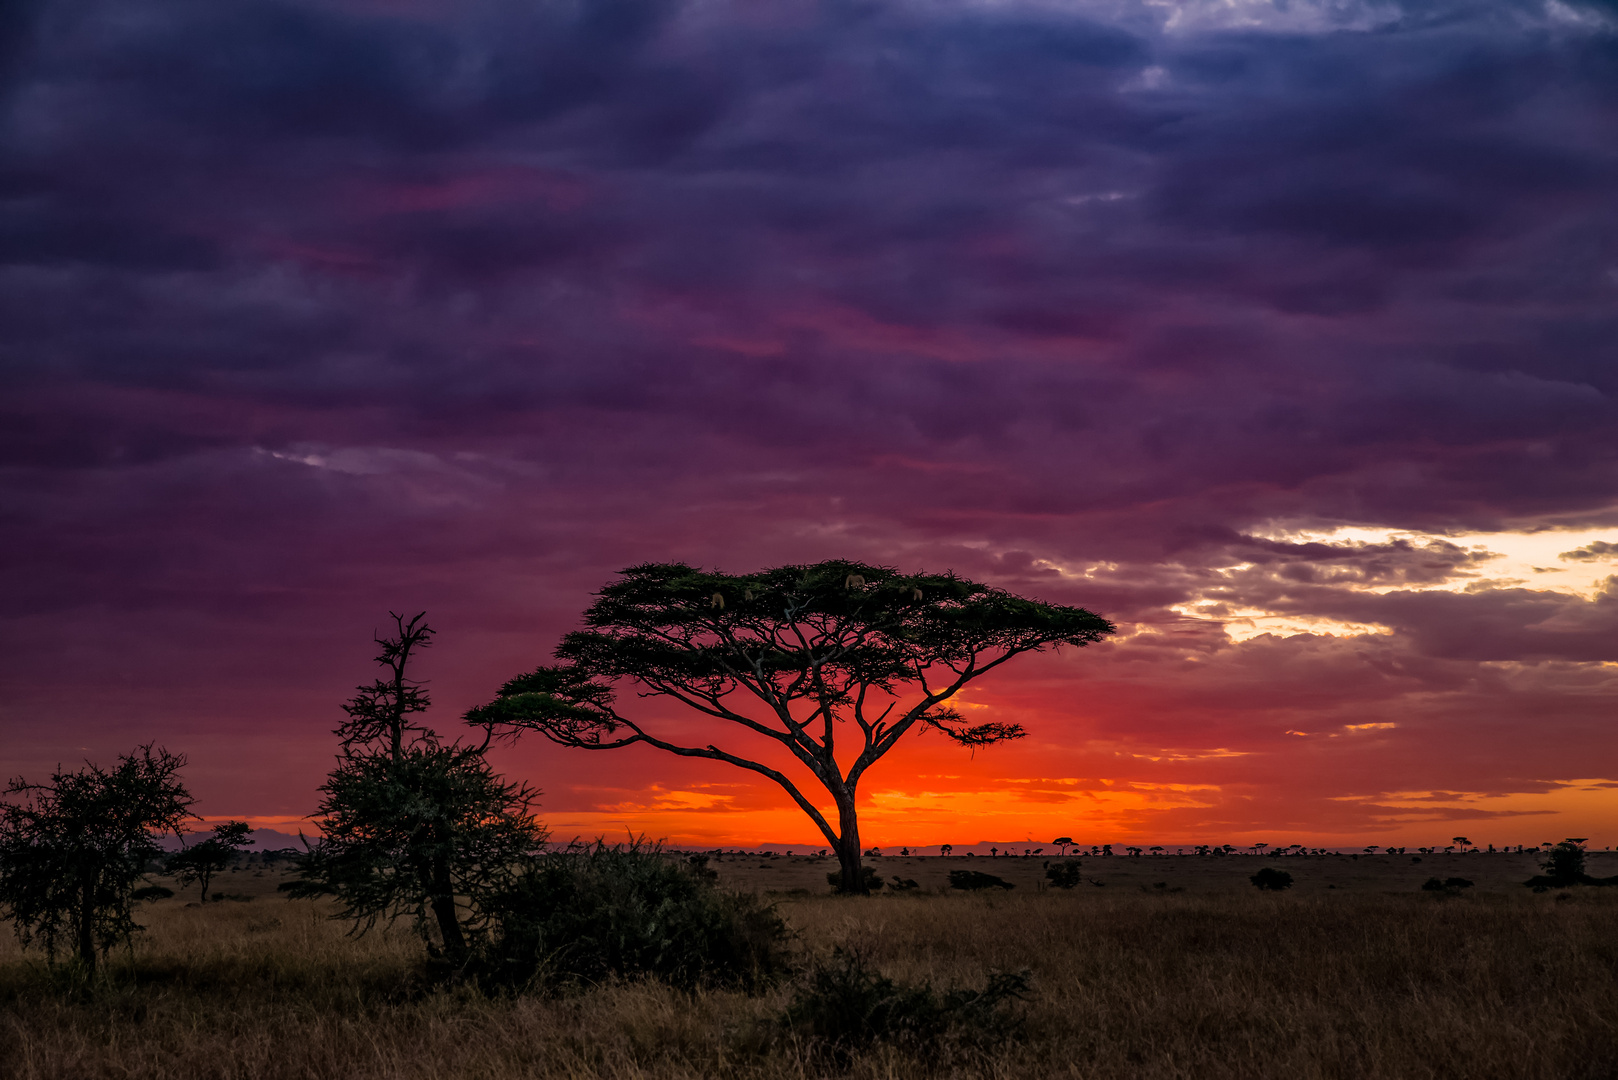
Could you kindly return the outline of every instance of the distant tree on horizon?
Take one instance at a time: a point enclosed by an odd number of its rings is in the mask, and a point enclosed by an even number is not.
[[[703,571],[681,563],[635,565],[604,587],[584,614],[586,629],[565,635],[555,653],[560,665],[539,667],[506,683],[492,702],[467,712],[467,722],[509,738],[533,731],[565,747],[606,751],[641,744],[679,756],[709,759],[755,773],[777,784],[813,822],[840,858],[842,892],[864,893],[857,793],[864,774],[908,733],[931,731],[972,750],[1025,736],[1021,725],[999,722],[972,724],[947,703],[969,684],[1021,654],[1096,642],[1115,631],[1111,623],[1088,610],[1033,601],[949,573],[904,575],[886,567],[833,559],[813,565],[788,565],[739,576]],[[676,703],[773,744],[810,771],[836,809],[831,820],[787,775],[755,755],[703,741],[676,741],[618,708],[617,693],[623,685]],[[845,765],[837,757],[839,733],[852,730],[852,760]]]
[[[178,834],[192,815],[193,798],[178,777],[186,758],[148,744],[120,757],[118,766],[108,770],[90,763],[76,772],[55,771],[47,784],[29,784],[20,777],[9,782],[0,805],[0,907],[12,921],[24,946],[39,938],[51,960],[65,944],[77,959],[86,978],[94,977],[98,956],[129,939],[140,926],[134,922],[135,884],[144,877],[146,866],[162,854],[157,837]]]
[[[1051,844],[1058,846],[1060,855],[1065,856],[1067,847],[1074,845],[1073,838],[1064,836],[1055,838]]]
[[[230,821],[213,826],[211,836],[170,856],[164,868],[176,877],[181,887],[199,882],[201,893],[200,902],[207,902],[210,881],[214,875],[227,869],[232,859],[240,849],[253,843],[249,836],[252,827],[245,821]]]

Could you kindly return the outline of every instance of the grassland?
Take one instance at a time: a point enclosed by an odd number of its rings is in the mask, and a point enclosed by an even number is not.
[[[435,991],[420,980],[421,949],[405,927],[353,939],[316,904],[278,898],[274,870],[230,872],[215,887],[249,899],[197,906],[185,895],[143,909],[148,931],[109,965],[113,978],[89,995],[70,992],[35,955],[0,943],[0,1075],[21,1079],[339,1077],[344,1078],[957,1076],[1189,1077],[1550,1078],[1618,1076],[1618,888],[1534,894],[1519,884],[1534,868],[1526,856],[1281,860],[1300,884],[1287,894],[1258,894],[1244,878],[1265,861],[1246,858],[1085,859],[1085,873],[1106,885],[1038,891],[1039,860],[970,860],[970,866],[1018,881],[1015,892],[967,895],[936,891],[946,871],[966,859],[879,860],[881,873],[916,879],[924,889],[854,901],[824,895],[824,861],[728,858],[718,866],[727,885],[774,891],[806,954],[839,945],[860,949],[890,977],[945,986],[980,984],[991,971],[1029,970],[1035,991],[1021,1022],[932,1063],[881,1044],[837,1065],[772,1024],[795,990],[790,982],[758,997],[712,990],[688,995],[646,982],[605,985],[566,997],[489,998],[468,987]],[[1420,892],[1421,880],[1462,875],[1479,883],[1456,898]]]

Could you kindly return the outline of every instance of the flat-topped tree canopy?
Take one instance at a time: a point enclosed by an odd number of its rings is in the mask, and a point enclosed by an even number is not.
[[[862,774],[909,730],[934,730],[967,747],[983,746],[1025,735],[1021,725],[992,722],[970,725],[945,703],[970,682],[1020,654],[1066,645],[1083,646],[1114,632],[1113,624],[1086,609],[1041,603],[947,573],[906,575],[887,567],[837,560],[736,575],[705,571],[680,563],[646,564],[624,570],[583,614],[586,629],[565,635],[555,654],[561,665],[541,667],[504,684],[495,700],[467,713],[467,721],[508,737],[533,730],[564,746],[607,750],[642,743],[681,755],[720,760],[764,775],[781,785],[816,824],[844,861],[843,882],[862,883],[854,794]],[[618,682],[638,682],[642,693],[665,697],[779,743],[814,773],[838,806],[840,829],[833,826],[784,773],[715,745],[687,746],[665,740],[616,708]],[[854,759],[844,770],[836,755],[840,727],[852,723]]]

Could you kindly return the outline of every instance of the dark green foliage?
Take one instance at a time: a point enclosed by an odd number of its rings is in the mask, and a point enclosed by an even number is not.
[[[62,948],[77,955],[86,975],[93,974],[97,958],[141,928],[132,919],[135,889],[148,864],[163,854],[156,838],[170,832],[177,835],[190,814],[191,796],[177,776],[185,758],[147,745],[123,757],[111,771],[89,763],[78,772],[53,774],[49,783],[35,785],[16,778],[5,789],[10,801],[0,803],[0,906],[13,921],[20,940],[26,945],[38,939],[52,960]]]
[[[973,891],[994,888],[1009,890],[1016,887],[1012,884],[997,876],[973,870],[951,870],[948,876],[951,889]]]
[[[1293,886],[1293,879],[1290,873],[1272,868],[1266,867],[1251,875],[1249,879],[1252,884],[1262,891],[1282,891]]]
[[[860,871],[863,884],[863,888],[857,890],[843,888],[844,875],[842,870],[826,873],[826,879],[835,891],[843,893],[867,893],[877,891],[883,888],[885,884],[875,869],[867,866],[862,866]]]
[[[434,732],[408,719],[428,707],[428,697],[406,674],[411,651],[428,645],[432,632],[420,614],[408,621],[394,614],[399,636],[377,640],[382,650],[377,660],[391,669],[392,678],[364,688],[344,707],[350,718],[336,730],[344,745],[337,765],[320,790],[325,794],[316,816],[324,836],[298,860],[299,880],[281,886],[295,897],[334,895],[341,906],[337,917],[352,919],[359,933],[408,913],[423,937],[455,964],[463,963],[492,926],[491,897],[509,890],[524,861],[542,849],[546,834],[530,813],[536,793],[524,785],[505,783],[487,762],[483,748],[443,744]]]
[[[209,884],[213,875],[226,869],[238,851],[253,842],[249,837],[251,828],[245,821],[229,821],[215,826],[210,837],[170,856],[165,865],[166,871],[177,878],[182,886],[199,883],[202,902],[207,901]]]
[[[499,927],[480,965],[491,983],[510,986],[589,984],[614,976],[649,976],[683,987],[709,984],[754,987],[772,980],[785,969],[787,928],[773,907],[753,895],[719,890],[711,878],[643,843],[612,847],[600,842],[542,854],[489,901],[499,916]]]
[[[358,755],[342,758],[324,786],[317,817],[325,836],[299,860],[300,879],[286,889],[295,897],[334,895],[341,905],[340,917],[352,919],[363,933],[382,920],[409,914],[424,937],[436,927],[439,944],[456,960],[490,926],[491,898],[509,888],[521,860],[540,849],[546,833],[529,814],[532,793],[520,785],[503,783],[478,749],[422,744],[405,747],[397,758],[385,755]]]
[[[529,730],[567,747],[602,750],[645,744],[676,755],[721,761],[766,777],[782,787],[838,853],[844,892],[867,892],[857,821],[857,787],[864,774],[908,732],[931,731],[972,749],[1024,736],[1021,726],[995,721],[971,724],[947,703],[970,682],[1022,653],[1092,643],[1115,631],[1111,623],[1087,610],[1032,601],[951,574],[905,575],[885,567],[835,560],[811,565],[790,565],[739,576],[704,571],[681,563],[635,565],[600,591],[583,618],[586,628],[566,635],[554,653],[561,665],[543,666],[508,681],[494,700],[467,713],[467,722],[512,738]],[[642,719],[618,711],[618,690],[626,684],[642,695],[669,696],[772,752],[784,750],[814,774],[837,809],[831,819],[786,775],[744,744],[731,751],[705,738],[677,743],[659,735]]]
[[[1047,866],[1045,876],[1050,883],[1056,887],[1064,889],[1072,889],[1081,882],[1081,861],[1076,859],[1067,859]]]
[[[789,1032],[842,1060],[851,1052],[881,1042],[899,1046],[909,1054],[931,1057],[962,1044],[970,1045],[1002,1040],[1021,1026],[1013,1005],[1030,994],[1028,973],[992,975],[984,989],[956,989],[941,993],[929,985],[899,984],[876,971],[861,953],[838,948],[829,960],[815,965],[780,1019]]]

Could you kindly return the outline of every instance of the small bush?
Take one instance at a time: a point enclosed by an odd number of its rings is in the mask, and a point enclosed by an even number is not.
[[[785,970],[787,928],[773,907],[753,895],[723,892],[697,867],[665,858],[654,845],[609,846],[599,842],[540,855],[490,907],[501,913],[499,927],[478,968],[496,985],[563,985],[600,981],[611,976],[648,975],[687,989],[699,984],[754,986],[767,982]]]
[[[1080,859],[1068,859],[1061,862],[1048,865],[1045,872],[1046,878],[1056,887],[1063,889],[1072,889],[1081,882]]]
[[[813,966],[806,981],[780,1018],[781,1025],[844,1061],[850,1051],[881,1042],[894,1044],[917,1056],[936,1055],[953,1046],[972,1045],[990,1039],[998,1041],[1019,1028],[1020,1020],[1011,1007],[1030,993],[1028,973],[992,975],[984,989],[956,989],[941,993],[928,984],[900,984],[876,972],[861,953],[838,948],[829,961]]]
[[[1581,881],[1586,875],[1585,852],[1583,845],[1573,841],[1564,841],[1552,847],[1548,852],[1542,866],[1546,876],[1558,882],[1569,883]]]
[[[884,882],[873,868],[866,866],[862,866],[861,875],[868,892],[875,892],[884,887]],[[827,873],[826,878],[834,891],[841,891],[843,876],[841,870]]]
[[[1474,887],[1474,882],[1460,877],[1451,877],[1447,879],[1431,877],[1420,888],[1425,891],[1441,892],[1451,895],[1458,895],[1463,889]]]
[[[967,870],[954,870],[949,873],[949,884],[952,889],[975,891],[989,888],[1014,889],[1014,885],[997,876],[982,872]]]
[[[919,884],[913,879],[904,878],[894,875],[892,878],[891,888],[896,892],[916,890],[920,888]]]
[[[175,895],[173,890],[161,885],[152,884],[135,889],[130,896],[137,902],[171,898]]]
[[[1249,880],[1256,887],[1262,891],[1281,891],[1291,887],[1293,883],[1293,879],[1290,873],[1272,868],[1266,867],[1251,875]]]

